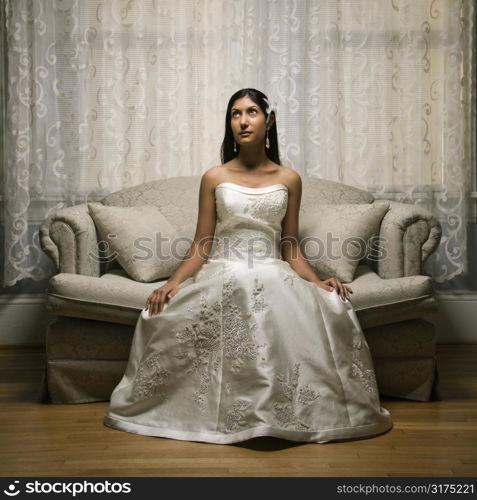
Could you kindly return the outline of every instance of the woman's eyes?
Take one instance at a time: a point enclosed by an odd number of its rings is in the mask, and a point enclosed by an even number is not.
[[[240,115],[240,112],[239,111],[235,111],[233,112],[232,113],[232,117],[234,117]],[[257,112],[258,111],[254,108],[252,108],[249,112],[252,114],[256,114]]]

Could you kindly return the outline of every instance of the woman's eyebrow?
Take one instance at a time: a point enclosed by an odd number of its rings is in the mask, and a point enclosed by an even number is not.
[[[248,110],[257,109],[257,106],[255,105],[253,105],[246,108]],[[231,109],[231,112],[238,111],[240,111],[240,109],[234,107],[234,108]]]

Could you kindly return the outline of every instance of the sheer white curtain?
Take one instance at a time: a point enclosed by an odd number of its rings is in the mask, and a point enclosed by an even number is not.
[[[257,87],[278,103],[277,119],[282,162],[303,175],[329,179],[371,190],[375,195],[420,204],[430,209],[443,224],[444,237],[435,260],[434,275],[439,282],[466,271],[465,238],[472,158],[471,133],[473,109],[472,54],[473,2],[464,0],[109,0],[0,0],[3,9],[6,101],[3,108],[4,130],[4,184],[5,264],[4,287],[26,278],[43,279],[49,272],[38,242],[38,224],[48,213],[60,207],[100,198],[111,191],[158,178],[199,174],[220,162],[219,149],[223,135],[226,104],[231,94],[242,87]]]

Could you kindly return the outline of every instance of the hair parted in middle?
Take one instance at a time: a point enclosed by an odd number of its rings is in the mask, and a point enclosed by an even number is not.
[[[225,133],[221,148],[221,160],[223,164],[238,156],[240,147],[237,143],[237,151],[234,151],[234,138],[231,126],[231,112],[234,102],[243,97],[247,96],[260,107],[266,117],[266,123],[269,122],[269,104],[267,96],[259,90],[252,88],[244,88],[234,93],[231,97],[228,103],[225,120]],[[274,116],[275,120],[268,132],[270,147],[265,149],[267,157],[275,163],[280,164],[277,131],[275,110],[271,110],[270,115]]]

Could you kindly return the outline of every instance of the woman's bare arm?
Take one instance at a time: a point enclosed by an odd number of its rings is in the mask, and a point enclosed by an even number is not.
[[[199,193],[199,202],[197,224],[194,239],[190,247],[177,270],[171,276],[167,282],[178,285],[197,272],[200,268],[207,260],[211,250],[215,232],[216,220],[215,195],[214,189],[217,182],[214,167],[203,174],[201,181]]]
[[[301,201],[302,189],[302,183],[300,175],[294,171],[290,171],[289,175],[290,177],[288,185],[289,189],[288,194],[288,205],[286,214],[282,222],[281,249],[283,259],[287,261],[295,272],[301,277],[306,280],[316,284],[320,287],[330,291],[335,287],[342,298],[348,298],[351,291],[350,287],[342,284],[337,278],[332,278],[322,281],[311,267],[308,261],[301,251],[299,244],[299,213]]]
[[[302,278],[311,282],[319,283],[320,279],[311,267],[299,248],[299,214],[302,192],[302,182],[300,177],[295,171],[289,180],[288,185],[288,205],[286,214],[282,222],[282,227],[281,244],[282,256],[298,274]]]
[[[190,248],[183,258],[181,264],[164,285],[154,290],[147,299],[145,309],[148,310],[150,315],[160,314],[163,310],[166,302],[177,294],[179,290],[179,285],[199,270],[202,265],[207,261],[212,246],[216,223],[215,194],[215,186],[217,183],[217,178],[216,167],[213,167],[203,174],[201,181],[199,193],[199,206],[197,224],[195,236]]]

